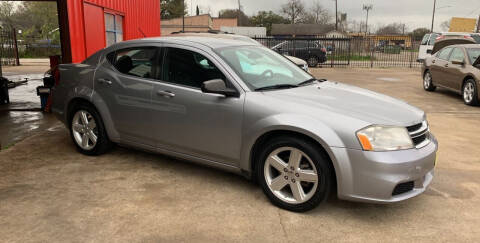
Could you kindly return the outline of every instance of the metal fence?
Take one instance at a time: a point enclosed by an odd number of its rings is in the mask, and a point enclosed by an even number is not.
[[[254,39],[269,48],[283,54],[297,57],[305,60],[310,63],[314,64],[317,57],[318,66],[339,67],[363,67],[367,68],[384,67],[399,67],[414,68],[422,66],[417,61],[419,43],[406,36],[359,36],[355,37],[318,37],[314,38],[308,37],[255,37]],[[324,55],[319,51],[323,49],[326,54],[326,60],[320,56]]]
[[[16,54],[15,41],[14,32],[10,30],[2,29],[0,29],[0,61],[3,66],[10,65],[16,65],[17,63]]]

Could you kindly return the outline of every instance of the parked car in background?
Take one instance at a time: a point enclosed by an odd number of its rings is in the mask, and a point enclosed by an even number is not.
[[[285,41],[271,48],[273,50],[281,54],[285,55],[294,56],[298,58],[302,59],[306,61],[309,67],[315,67],[319,65],[317,64],[323,63],[327,61],[327,57],[326,55],[327,51],[325,47],[324,47],[319,43],[314,41],[302,40],[297,40],[293,41]]]
[[[330,192],[335,191],[341,199],[367,202],[390,203],[401,201],[422,194],[432,181],[438,143],[431,133],[424,112],[402,101],[359,88],[334,82],[318,80],[276,52],[259,45],[238,40],[195,36],[177,36],[144,39],[120,42],[99,51],[80,64],[63,64],[59,66],[60,78],[58,85],[54,87],[52,111],[68,127],[72,139],[79,152],[88,155],[98,155],[106,152],[115,143],[165,154],[223,169],[255,179],[273,204],[292,211],[304,211],[312,209],[328,198]]]
[[[480,74],[480,44],[474,44],[474,40],[463,38],[457,39],[446,39],[437,41],[432,51],[432,56],[426,59],[422,67],[423,82],[423,86],[426,91],[434,91],[437,86],[452,90],[461,94],[466,105],[478,105]]]
[[[419,52],[417,60],[419,62],[424,62],[424,60],[432,55],[432,51],[436,41],[438,40],[447,39],[452,39],[465,38],[469,39],[471,38],[478,43],[480,43],[480,38],[478,35],[469,33],[457,32],[442,32],[438,33],[431,33],[425,34],[419,47]]]

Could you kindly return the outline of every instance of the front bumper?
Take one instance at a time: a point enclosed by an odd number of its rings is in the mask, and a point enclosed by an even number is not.
[[[438,147],[438,142],[431,134],[431,142],[423,148],[386,152],[372,152],[354,149],[338,148],[331,148],[336,160],[336,170],[339,198],[347,200],[380,203],[388,203],[400,201],[413,197],[420,194],[425,191],[433,179],[436,154]],[[400,184],[409,182],[414,184],[412,189],[400,194],[393,194],[395,187]]]

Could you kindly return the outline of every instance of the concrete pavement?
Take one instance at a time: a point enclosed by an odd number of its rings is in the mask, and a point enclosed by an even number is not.
[[[448,91],[439,90],[433,93],[424,92],[417,70],[385,69],[312,69],[317,78],[325,77],[377,91],[402,99],[427,111],[430,125],[440,144],[435,178],[430,188],[422,195],[406,201],[389,205],[376,205],[341,201],[333,197],[325,204],[308,213],[294,213],[279,209],[270,204],[259,187],[239,176],[166,157],[130,149],[117,147],[107,154],[99,157],[87,157],[76,152],[65,128],[58,123],[0,152],[0,229],[1,241],[16,242],[52,241],[57,242],[205,242],[209,241],[238,242],[408,242],[414,241],[431,242],[471,242],[480,239],[480,146],[479,133],[480,108],[464,106],[461,98]]]

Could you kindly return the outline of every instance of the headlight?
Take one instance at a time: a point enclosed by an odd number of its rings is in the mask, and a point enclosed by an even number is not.
[[[356,133],[357,137],[363,149],[367,151],[391,151],[396,150],[409,149],[413,148],[413,143],[408,132],[406,128],[402,127],[384,126],[375,125],[364,128]]]

